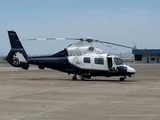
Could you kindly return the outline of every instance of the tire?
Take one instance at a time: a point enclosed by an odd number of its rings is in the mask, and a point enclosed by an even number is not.
[[[77,80],[77,78],[78,77],[74,76],[73,75],[72,80]]]
[[[118,80],[123,81],[126,79],[122,77]]]

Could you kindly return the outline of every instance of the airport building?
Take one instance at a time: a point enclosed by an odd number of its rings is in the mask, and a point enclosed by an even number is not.
[[[134,49],[136,50],[132,50],[132,52],[134,55],[134,61],[137,63],[160,63],[160,49]]]

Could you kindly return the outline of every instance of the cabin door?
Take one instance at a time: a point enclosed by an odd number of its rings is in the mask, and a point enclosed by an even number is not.
[[[112,57],[107,57],[108,67],[109,71],[111,71],[113,66]]]

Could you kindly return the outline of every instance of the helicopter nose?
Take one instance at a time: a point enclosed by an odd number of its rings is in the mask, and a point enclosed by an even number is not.
[[[136,72],[136,70],[131,67],[128,67],[127,70],[128,73],[135,74]]]

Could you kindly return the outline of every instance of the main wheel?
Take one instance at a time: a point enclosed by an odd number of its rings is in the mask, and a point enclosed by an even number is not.
[[[123,81],[126,79],[123,77],[122,77],[118,80]]]
[[[77,80],[77,78],[78,77],[74,76],[73,75],[72,80]]]
[[[85,78],[81,76],[81,80],[85,80]]]

